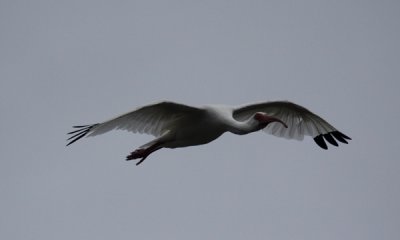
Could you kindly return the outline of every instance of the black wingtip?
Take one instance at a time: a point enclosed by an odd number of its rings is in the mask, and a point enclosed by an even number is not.
[[[321,134],[315,137],[314,136],[314,141],[322,148],[326,150],[328,147],[325,141],[325,140],[331,144],[335,146],[338,146],[338,142],[335,140],[337,140],[342,143],[348,144],[348,141],[346,140],[351,140],[351,138],[342,133],[338,131],[335,131],[324,134]]]
[[[338,146],[338,144],[334,138],[332,137],[330,133],[326,133],[328,134],[323,134],[324,139],[326,140],[331,144],[335,146]]]
[[[328,149],[328,147],[325,141],[324,140],[323,135],[319,135],[315,137],[314,136],[314,141],[322,148],[326,150]]]
[[[347,143],[346,138],[347,140],[351,140],[351,138],[342,133],[338,131],[335,131],[331,133],[337,140],[343,143],[347,144],[348,142]]]
[[[77,126],[73,126],[73,128],[80,128],[80,129],[72,131],[68,133],[69,135],[74,134],[66,140],[70,140],[67,144],[66,146],[68,146],[85,136],[91,131],[91,129],[97,125],[99,124],[94,124],[92,125],[87,125]]]
[[[341,132],[338,131],[339,135],[340,133],[342,137],[348,140],[353,140],[351,138]]]
[[[77,126],[73,126],[73,128],[85,128],[93,125],[75,125]]]

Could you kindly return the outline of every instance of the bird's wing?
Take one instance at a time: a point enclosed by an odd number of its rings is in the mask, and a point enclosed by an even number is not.
[[[125,130],[136,133],[144,133],[159,136],[171,127],[174,127],[174,123],[179,120],[186,118],[195,117],[202,113],[202,109],[182,104],[171,102],[162,102],[153,104],[141,107],[135,110],[102,123],[80,126],[73,126],[79,129],[71,132],[68,134],[74,134],[67,140],[71,141],[66,145],[69,145],[85,136],[95,136],[116,129]]]
[[[276,101],[272,102],[267,102],[248,105],[239,107],[234,110],[233,115],[234,118],[239,121],[243,121],[247,119],[257,112],[263,112],[270,116],[278,118],[287,124],[288,128],[286,128],[281,124],[277,122],[272,123],[262,130],[275,136],[293,139],[302,140],[305,135],[313,137],[316,143],[323,149],[327,149],[326,141],[333,145],[338,146],[337,140],[343,143],[347,143],[347,140],[351,140],[351,138],[340,132],[325,120],[303,107],[299,105],[286,101]]]

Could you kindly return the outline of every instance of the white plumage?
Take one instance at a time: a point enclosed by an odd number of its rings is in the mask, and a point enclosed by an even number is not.
[[[137,165],[143,161],[153,152],[162,148],[174,148],[205,144],[214,140],[227,131],[240,135],[262,130],[275,136],[293,139],[302,140],[304,136],[311,136],[321,148],[328,149],[325,140],[333,145],[338,146],[337,140],[344,143],[351,139],[336,129],[322,118],[301,106],[287,101],[275,101],[252,104],[238,107],[211,105],[200,107],[195,107],[172,102],[162,102],[141,107],[133,111],[101,123],[74,127],[79,129],[68,133],[73,134],[69,139],[67,146],[85,136],[95,136],[116,129],[126,130],[135,133],[142,133],[154,135],[156,139],[142,146],[127,156],[127,160],[136,159],[141,159]]]

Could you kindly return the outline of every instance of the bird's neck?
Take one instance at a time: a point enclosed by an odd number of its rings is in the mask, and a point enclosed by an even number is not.
[[[258,121],[254,120],[253,118],[249,118],[248,120],[241,122],[242,121],[237,121],[235,120],[230,122],[230,126],[228,127],[228,131],[234,133],[234,134],[243,135],[253,132],[257,131],[263,128],[265,126],[260,125]]]

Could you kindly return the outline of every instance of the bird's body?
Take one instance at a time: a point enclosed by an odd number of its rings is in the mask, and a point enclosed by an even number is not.
[[[204,108],[204,112],[201,114],[179,120],[176,121],[174,125],[169,128],[161,137],[161,139],[165,142],[163,146],[167,148],[177,148],[198,145],[205,144],[210,142],[214,140],[224,133],[226,128],[223,124],[222,119],[217,117],[213,118],[214,114],[208,110],[211,110],[208,108]],[[179,126],[194,126],[192,127],[181,127]]]
[[[76,130],[69,133],[74,135],[68,139],[70,144],[85,136],[95,136],[115,129],[119,129],[154,135],[156,139],[142,146],[127,156],[127,160],[140,158],[139,164],[153,152],[162,148],[175,148],[206,144],[216,139],[224,133],[229,132],[240,135],[251,133],[262,129],[276,136],[301,140],[306,135],[312,136],[317,144],[322,148],[328,149],[324,139],[333,145],[338,146],[336,140],[346,143],[350,138],[338,131],[323,119],[303,107],[296,104],[284,101],[253,104],[240,107],[209,105],[202,107],[194,107],[172,102],[162,102],[145,106],[105,122],[86,126],[75,126]]]

